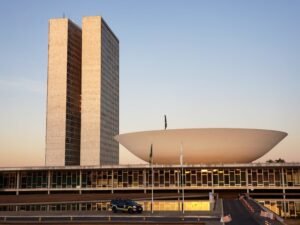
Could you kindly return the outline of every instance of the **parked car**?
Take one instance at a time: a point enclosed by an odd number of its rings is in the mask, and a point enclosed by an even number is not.
[[[116,213],[120,211],[122,212],[135,213],[142,213],[143,211],[143,209],[141,205],[132,200],[116,199],[112,200],[111,199],[110,206],[111,208],[114,213]]]

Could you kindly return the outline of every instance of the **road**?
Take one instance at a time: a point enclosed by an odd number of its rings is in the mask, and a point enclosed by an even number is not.
[[[121,198],[122,199],[143,200],[147,200],[151,199],[151,193],[113,193],[115,194],[109,193],[104,193],[82,194],[74,194],[70,193],[62,194],[57,193],[58,194],[41,194],[7,195],[0,195],[0,205],[17,204],[21,205],[22,204],[33,204],[68,203],[91,202],[107,202],[113,199]],[[154,199],[171,200],[173,199],[176,200],[183,195],[179,193],[154,193]],[[185,193],[185,199],[208,199],[208,194],[200,194],[197,192],[192,192],[188,193]]]
[[[233,225],[259,225],[254,219],[248,212],[241,202],[238,200],[223,200],[224,215],[230,214],[232,218],[232,220],[230,223],[226,223],[226,224]]]
[[[213,216],[205,216],[174,214],[170,214],[166,213],[163,215],[155,214],[157,215],[139,215],[117,214],[109,215],[111,214],[103,215],[90,215],[86,214],[78,215],[68,215],[65,211],[64,214],[50,215],[43,214],[39,215],[33,215],[33,213],[27,213],[27,215],[22,213],[19,215],[12,215],[0,216],[0,224],[48,224],[52,223],[61,224],[119,224],[179,224],[220,224],[219,222],[220,218]]]

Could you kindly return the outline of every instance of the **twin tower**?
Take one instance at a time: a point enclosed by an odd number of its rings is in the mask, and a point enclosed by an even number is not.
[[[46,132],[46,166],[89,165],[97,165],[118,164],[119,160],[119,144],[112,138],[119,133],[119,42],[117,38],[103,19],[99,16],[82,18],[82,29],[67,18],[49,19],[48,50],[48,78]]]

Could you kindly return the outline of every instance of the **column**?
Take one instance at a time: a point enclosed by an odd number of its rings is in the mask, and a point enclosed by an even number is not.
[[[19,191],[20,181],[20,171],[17,171],[17,173],[16,180],[17,178],[16,183],[16,195],[19,195]]]
[[[48,185],[48,189],[47,187],[48,191],[47,189],[48,196],[50,194],[51,182],[51,173],[49,169],[48,172],[48,181],[47,179]]]
[[[80,168],[79,175],[79,194],[82,194],[82,171]]]

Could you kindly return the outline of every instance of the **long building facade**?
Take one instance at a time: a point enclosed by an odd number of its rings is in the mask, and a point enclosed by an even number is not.
[[[94,17],[83,17],[82,29],[67,18],[53,19],[49,21],[48,66],[47,116],[46,129],[46,153],[45,162],[46,166],[91,165],[119,164],[119,144],[112,138],[119,133],[119,41],[104,21],[99,15]]]
[[[195,204],[197,210],[209,210],[209,192],[213,193],[220,198],[235,198],[241,193],[246,193],[282,217],[300,217],[300,163],[269,164],[250,163],[246,164],[184,165],[153,165],[153,178],[150,165],[130,166],[96,166],[82,167],[78,166],[64,167],[9,168],[0,168],[0,197],[16,195],[19,197],[31,195],[30,199],[34,199],[36,194],[43,195],[38,204],[33,202],[9,204],[9,200],[0,206],[0,210],[16,210],[16,208],[29,211],[34,210],[109,210],[109,200],[123,195],[133,199],[137,199],[143,204],[146,211],[150,209],[150,194],[153,187],[154,193],[154,210],[175,211],[185,207],[186,211],[195,209]],[[50,204],[49,197],[58,195],[58,193],[63,194],[61,198]],[[181,206],[181,199],[183,189],[185,194],[185,205]],[[91,193],[96,197],[87,199],[83,197]],[[41,199],[48,203],[42,204]]]

